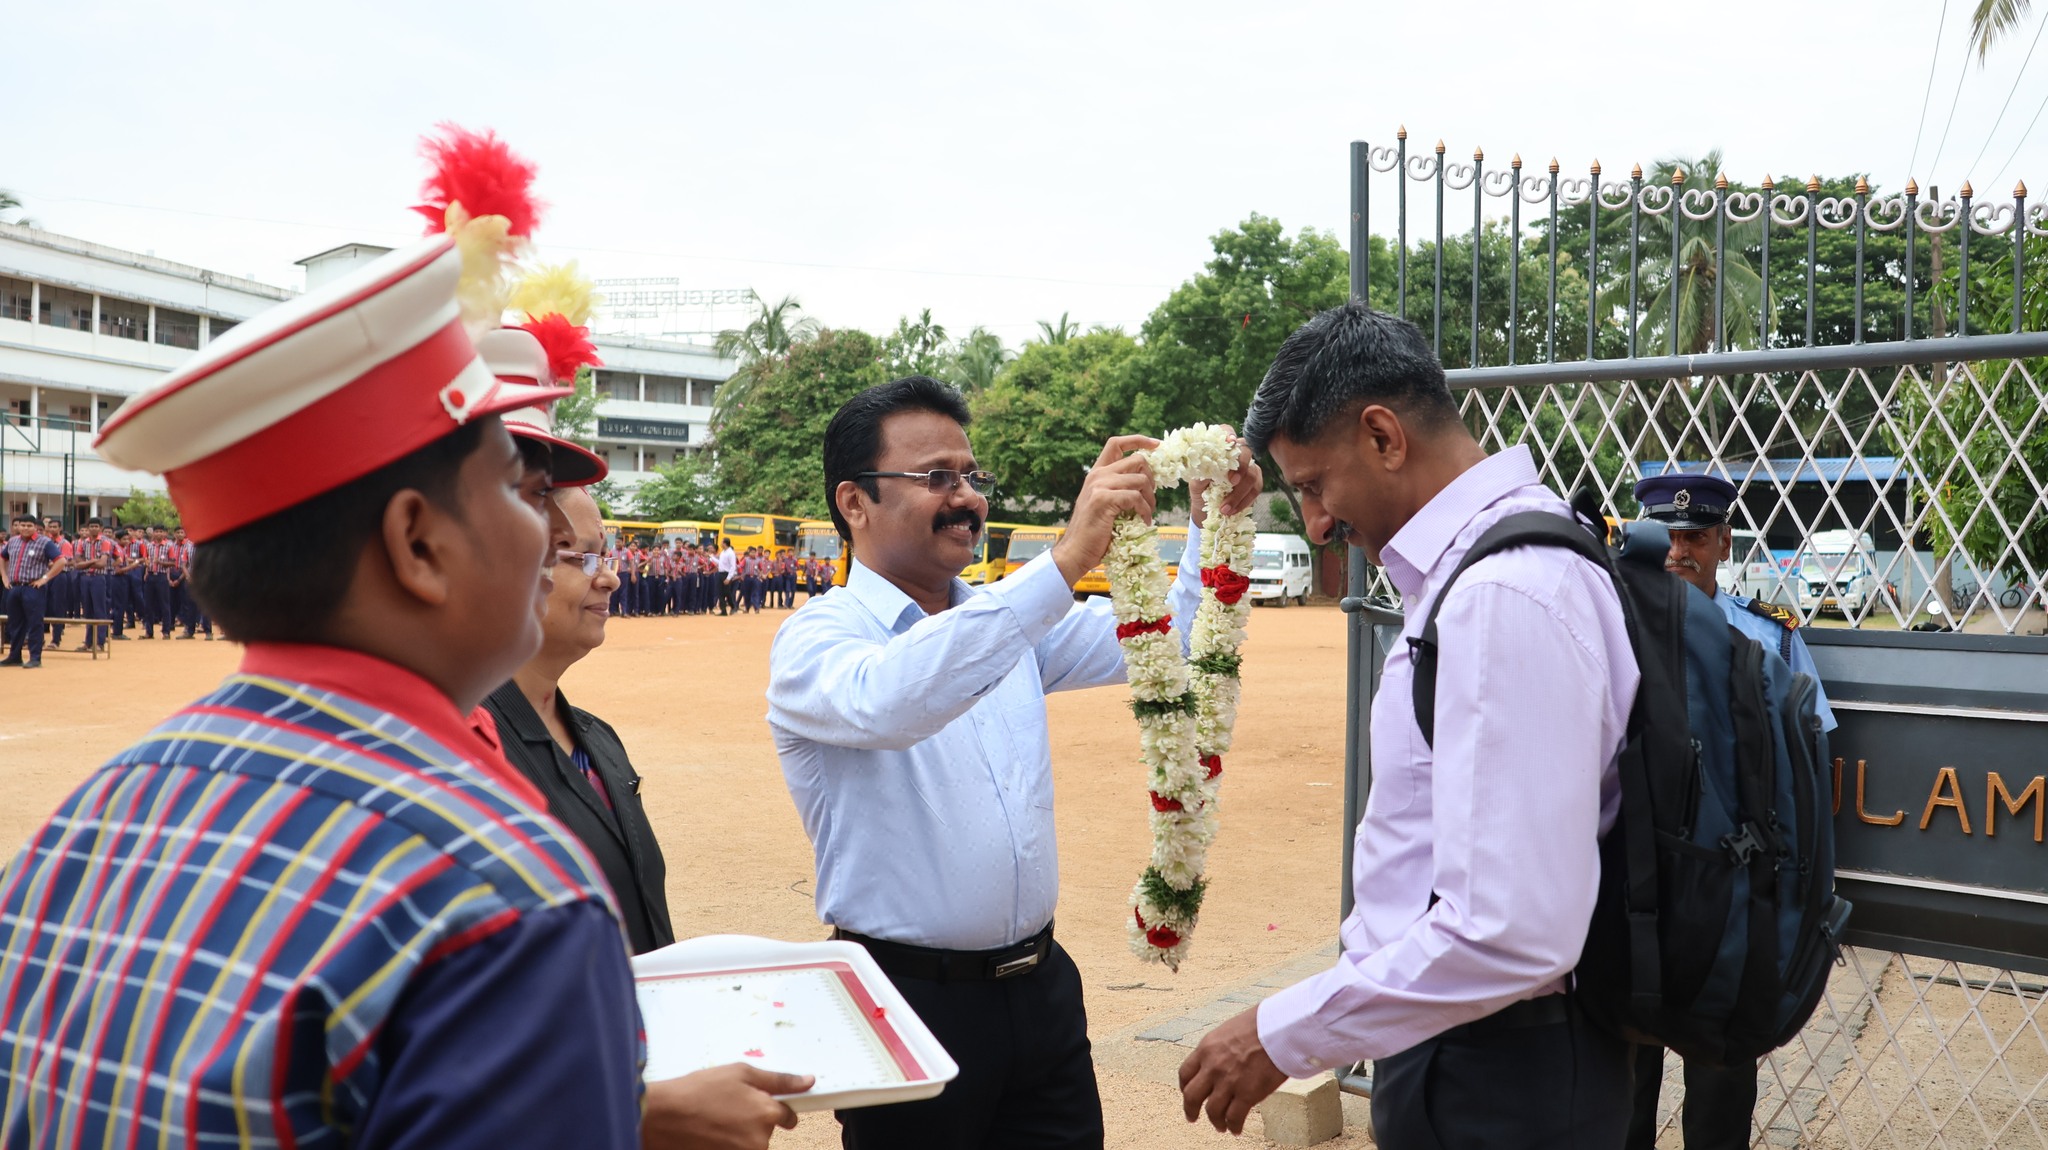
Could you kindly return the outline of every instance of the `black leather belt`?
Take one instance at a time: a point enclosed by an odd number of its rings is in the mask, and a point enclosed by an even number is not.
[[[1569,1018],[1568,996],[1563,993],[1553,993],[1535,998],[1518,1001],[1490,1015],[1450,1029],[1442,1034],[1442,1038],[1470,1038],[1501,1032],[1562,1023]]]
[[[939,982],[999,980],[1028,974],[1036,970],[1050,954],[1054,929],[1050,923],[1036,935],[1005,948],[983,951],[946,950],[892,942],[834,928],[832,938],[862,944],[884,971],[893,977],[907,977]]]

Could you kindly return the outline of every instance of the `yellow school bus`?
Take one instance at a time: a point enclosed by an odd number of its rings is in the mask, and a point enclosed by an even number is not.
[[[1011,534],[1017,530],[1032,530],[1028,525],[987,522],[977,543],[974,560],[962,573],[962,578],[971,585],[981,585],[999,580],[1008,572],[1007,557]]]
[[[800,563],[807,564],[818,557],[831,560],[834,572],[832,585],[839,588],[846,585],[850,567],[850,549],[839,535],[836,526],[829,520],[806,520],[799,523],[796,553]]]
[[[679,521],[665,521],[658,526],[659,533],[664,546],[680,541],[686,545],[715,548],[721,525],[715,522],[677,520]]]
[[[1050,550],[1064,533],[1065,527],[1018,526],[1012,530],[1005,558],[1004,575],[1014,574],[1032,559]]]
[[[605,532],[606,548],[611,551],[618,551],[644,537],[651,539],[660,536],[663,525],[656,522],[606,519],[602,521]]]
[[[802,519],[792,516],[781,516],[756,513],[736,513],[723,516],[719,532],[721,545],[730,545],[735,551],[744,553],[750,547],[765,548],[772,556],[795,549]]]
[[[1156,528],[1158,536],[1158,552],[1169,580],[1176,578],[1178,565],[1183,553],[1188,535],[1187,526],[1160,526]],[[1110,587],[1104,566],[1098,565],[1076,582],[1074,592],[1080,595],[1106,595],[1110,593]]]

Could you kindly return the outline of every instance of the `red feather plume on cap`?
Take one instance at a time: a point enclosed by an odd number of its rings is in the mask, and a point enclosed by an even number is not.
[[[493,131],[474,132],[446,122],[437,126],[439,135],[422,138],[421,153],[433,166],[433,174],[422,184],[421,195],[427,202],[413,208],[428,221],[427,235],[446,231],[449,205],[459,204],[468,217],[502,216],[509,222],[508,235],[528,237],[537,223],[542,204],[531,194],[537,166],[515,154]]]
[[[541,345],[547,357],[551,377],[558,385],[567,386],[573,382],[580,368],[603,366],[586,327],[572,323],[560,313],[551,313],[515,326],[532,334]]]

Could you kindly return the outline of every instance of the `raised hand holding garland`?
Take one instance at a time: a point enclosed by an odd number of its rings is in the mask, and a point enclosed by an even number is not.
[[[1216,831],[1222,756],[1229,748],[1239,694],[1239,651],[1250,606],[1244,601],[1253,535],[1250,510],[1227,516],[1221,512],[1232,491],[1230,476],[1238,461],[1238,443],[1226,427],[1198,424],[1169,433],[1149,455],[1158,488],[1207,480],[1200,554],[1203,591],[1190,636],[1190,654],[1184,658],[1167,612],[1168,581],[1158,551],[1156,528],[1132,515],[1117,519],[1105,563],[1139,729],[1150,797],[1153,844],[1150,863],[1133,890],[1128,930],[1133,954],[1176,970],[1187,951],[1205,890],[1206,853]]]

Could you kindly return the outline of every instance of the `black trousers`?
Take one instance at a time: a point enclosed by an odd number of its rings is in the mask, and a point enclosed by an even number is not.
[[[4,600],[6,623],[5,636],[8,660],[20,659],[25,645],[28,660],[39,662],[44,649],[45,633],[46,589],[25,581],[8,587]]]
[[[899,991],[960,1067],[960,1075],[932,1100],[838,1111],[844,1150],[1100,1150],[1104,1144],[1103,1118],[1087,1032],[1081,977],[1069,955],[1055,940],[1045,961],[1029,973],[1001,980],[940,982],[891,976]]]
[[[1455,1029],[1394,1056],[1374,1061],[1371,1111],[1376,1145],[1383,1150],[1620,1150],[1627,1132],[1631,1098],[1632,1047],[1596,1029],[1574,1002],[1567,1003],[1563,1020],[1532,1025],[1488,1028],[1489,1019]]]
[[[1751,1145],[1752,1118],[1757,1096],[1757,1072],[1754,1066],[1724,1069],[1686,1060],[1683,1067],[1685,1093],[1681,1121],[1685,1150],[1744,1150]],[[1626,1150],[1653,1150],[1656,1140],[1659,1097],[1664,1074],[1665,1049],[1651,1045],[1637,1048],[1635,1075],[1635,1099]]]

